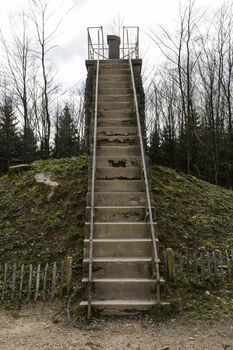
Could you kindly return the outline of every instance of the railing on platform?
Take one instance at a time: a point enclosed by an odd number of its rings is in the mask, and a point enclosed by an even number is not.
[[[103,27],[87,27],[88,47],[88,60],[97,60],[99,56],[99,60],[105,60],[109,59],[109,49],[106,45],[104,40],[104,36]],[[120,59],[129,59],[129,53],[130,50],[130,55],[132,59],[139,59],[139,27],[135,26],[124,26],[122,36],[122,44],[120,47]]]
[[[103,27],[101,26],[99,27],[89,27],[87,28],[88,46],[88,60],[103,59],[107,59],[107,56],[105,55],[107,51],[107,47],[105,47],[104,40]]]
[[[123,29],[123,38],[122,57],[120,58],[125,59],[129,59],[129,57],[132,59],[138,59],[139,57],[139,27],[135,26],[124,26]]]

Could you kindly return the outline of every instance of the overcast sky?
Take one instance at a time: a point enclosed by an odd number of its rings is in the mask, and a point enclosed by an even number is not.
[[[147,65],[152,65],[152,45],[146,34],[151,26],[156,30],[156,25],[161,24],[169,28],[173,28],[176,22],[179,6],[179,0],[102,0],[49,0],[57,8],[56,16],[58,18],[70,8],[73,7],[64,20],[58,32],[55,42],[58,46],[54,53],[53,58],[59,74],[59,79],[67,83],[75,83],[81,79],[85,79],[86,74],[85,65],[85,60],[87,57],[87,41],[86,30],[88,26],[103,26],[105,31],[105,35],[109,34],[109,25],[115,18],[119,16],[124,19],[124,25],[135,25],[140,27],[140,45],[141,53]],[[0,0],[0,26],[6,34],[8,29],[9,17],[13,21],[17,12],[27,6],[27,0]],[[225,2],[222,0],[197,0],[196,5],[204,10],[207,10],[210,16],[213,11]],[[181,0],[180,3],[184,5],[189,2],[186,0]]]

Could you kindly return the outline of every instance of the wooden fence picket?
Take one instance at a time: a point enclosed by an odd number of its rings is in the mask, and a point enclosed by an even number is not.
[[[223,251],[217,250],[210,252],[195,254],[191,256],[187,254],[182,255],[180,254],[175,254],[169,247],[164,253],[164,262],[162,265],[162,269],[164,266],[164,272],[167,277],[168,282],[174,280],[174,275],[175,271],[177,272],[179,277],[184,276],[191,279],[211,282],[212,281],[221,280],[222,285],[224,285],[225,281],[231,282],[233,278],[233,256],[228,254],[228,250]],[[176,255],[176,259],[172,259],[171,257],[175,257]]]
[[[215,277],[217,277],[217,270],[216,259],[216,255],[215,251],[212,252],[213,266],[213,272]]]
[[[64,260],[61,261],[61,266],[60,281],[61,285],[60,290],[60,296],[64,295],[63,294],[64,277]]]
[[[2,299],[4,302],[5,296],[7,285],[7,279],[8,267],[8,263],[5,263],[4,267],[4,271],[3,286]]]
[[[219,253],[220,264],[221,278],[222,282],[224,282],[224,275],[223,262],[222,253],[220,250]]]
[[[208,272],[208,277],[211,278],[211,260],[209,252],[207,254],[207,258]]]
[[[20,281],[19,296],[19,300],[23,299],[22,298],[23,285],[24,279],[24,264],[22,264],[20,271]]]
[[[10,266],[7,262],[0,265],[0,297],[3,302],[7,300],[13,301],[16,299],[20,301],[24,300],[37,302],[41,297],[44,301],[47,299],[53,299],[57,296],[61,298],[63,294],[70,295],[71,288],[73,284],[73,258],[69,256],[65,259],[51,264],[47,263],[44,265],[39,261],[33,270],[33,264],[27,265],[23,264],[20,266],[15,263]],[[164,259],[161,264],[161,268],[165,270],[161,274],[165,273],[167,281],[178,284],[181,279],[196,281],[204,283],[221,282],[223,286],[233,280],[233,256],[229,253],[230,249],[222,251],[218,250],[210,252],[205,252],[197,253],[192,256],[188,254],[183,254],[175,253],[170,247],[164,251]]]
[[[13,301],[15,296],[16,282],[16,275],[17,271],[16,267],[16,263],[13,264],[12,273],[12,281],[11,296],[11,300]]]
[[[51,293],[51,301],[54,298],[55,294],[56,286],[56,282],[57,266],[56,262],[53,263],[52,274],[52,278]]]
[[[196,254],[195,253],[194,260],[194,272],[195,278],[198,278],[198,258]]]
[[[31,263],[29,266],[29,274],[28,287],[27,300],[30,301],[31,295],[32,282],[33,274],[33,267]]]
[[[201,278],[204,282],[205,277],[204,262],[203,254],[201,252],[200,259],[201,273]]]
[[[72,265],[73,261],[72,257],[67,257],[66,260],[66,275],[67,289],[67,293],[69,296],[70,292],[72,276]]]
[[[64,285],[65,285],[67,289],[65,293],[67,296],[70,292],[72,281],[72,277],[73,261],[72,257],[67,257],[66,260],[62,260],[59,262],[53,262],[51,266],[47,262],[44,267],[39,261],[34,269],[32,264],[27,265],[23,264],[18,267],[16,262],[12,266],[7,263],[0,265],[0,295],[2,302],[7,299],[13,301],[17,298],[20,301],[25,300],[29,302],[32,298],[35,303],[41,296],[44,301],[48,298],[54,299],[56,295],[63,297]]]
[[[227,250],[226,248],[225,252],[227,267],[228,279],[230,283],[231,280],[231,271],[230,262],[229,255]]]
[[[35,291],[34,300],[36,302],[38,297],[40,284],[40,263],[38,263],[36,277],[36,287]]]
[[[48,263],[46,263],[44,271],[43,282],[43,300],[46,300],[46,287],[47,279],[48,267],[49,267]]]

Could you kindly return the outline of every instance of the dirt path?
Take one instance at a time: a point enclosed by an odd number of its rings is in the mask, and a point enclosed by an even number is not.
[[[77,328],[66,324],[66,320],[60,316],[56,316],[56,307],[41,304],[36,307],[30,308],[26,308],[17,312],[8,311],[0,309],[0,350],[35,350],[39,349],[46,350],[62,349],[73,350],[98,350],[102,349],[109,350],[159,350],[163,349],[176,350],[233,350],[233,320],[222,320],[218,321],[190,319],[186,316],[180,316],[167,321],[157,322],[149,318],[125,320],[95,320],[91,327],[84,326]]]

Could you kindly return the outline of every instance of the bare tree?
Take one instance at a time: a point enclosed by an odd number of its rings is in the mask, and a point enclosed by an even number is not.
[[[197,140],[197,116],[195,108],[194,97],[196,87],[195,76],[195,69],[197,64],[197,60],[194,54],[195,36],[196,36],[198,24],[203,15],[195,7],[195,1],[190,0],[187,6],[179,11],[179,29],[175,35],[171,35],[167,29],[160,25],[160,31],[159,35],[152,31],[148,34],[159,48],[168,62],[170,62],[169,67],[169,75],[172,76],[171,80],[176,84],[179,90],[179,97],[181,104],[180,125],[183,129],[180,131],[185,139],[186,149],[186,170],[189,174],[196,161],[195,147],[194,146]]]
[[[50,9],[50,4],[49,0],[29,0],[30,8],[29,16],[35,26],[36,32],[37,47],[34,51],[35,57],[40,61],[41,85],[40,83],[41,93],[41,121],[42,127],[41,134],[43,142],[42,148],[45,158],[49,158],[50,154],[51,125],[51,105],[52,95],[57,90],[57,86],[55,83],[55,77],[49,60],[51,52],[56,48],[54,41],[59,27],[70,9],[66,13],[64,16],[58,18],[58,20],[55,19],[56,10]]]
[[[13,96],[15,103],[19,113],[23,119],[24,152],[24,161],[31,161],[33,158],[33,151],[34,137],[32,127],[32,117],[30,103],[31,105],[31,97],[29,91],[31,68],[31,58],[30,54],[31,46],[31,40],[28,34],[27,23],[26,18],[23,12],[18,19],[19,26],[11,25],[11,38],[7,42],[2,31],[0,31],[0,38],[5,54],[5,59],[3,64],[4,70],[3,74],[8,84],[8,88]]]
[[[124,23],[124,16],[123,18],[119,12],[117,15],[117,16],[114,17],[108,25],[107,29],[109,32],[109,34],[118,35],[116,36],[121,36],[121,33],[123,29]]]

